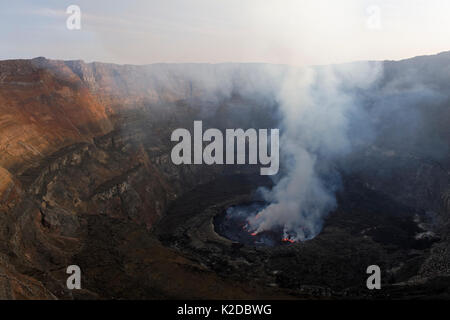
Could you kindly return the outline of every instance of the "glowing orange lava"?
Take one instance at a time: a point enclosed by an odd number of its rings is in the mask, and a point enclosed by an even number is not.
[[[282,241],[284,242],[295,243],[295,240],[294,240],[287,238],[283,238]]]

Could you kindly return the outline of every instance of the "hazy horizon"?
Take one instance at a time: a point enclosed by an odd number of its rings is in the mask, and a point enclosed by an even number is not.
[[[260,63],[295,65],[323,65],[365,61],[401,60],[418,56],[436,54],[450,50],[448,35],[450,24],[446,16],[450,8],[450,2],[443,0],[380,1],[356,0],[347,0],[337,3],[323,0],[247,1],[193,0],[151,1],[133,0],[128,2],[45,0],[35,3],[24,0],[20,0],[8,4],[4,3],[1,11],[0,34],[3,40],[0,44],[0,60],[15,59],[27,59],[43,56],[49,59],[140,65],[162,63]],[[66,26],[66,20],[71,15],[65,12],[69,5],[78,5],[81,10],[81,30],[69,30]]]
[[[59,61],[81,61],[88,64],[92,63],[96,63],[109,64],[123,66],[127,65],[134,66],[159,65],[157,64],[209,64],[213,65],[228,64],[262,64],[286,66],[293,66],[289,64],[277,63],[264,62],[246,61],[238,62],[234,61],[216,62],[157,62],[140,64],[126,63],[122,63],[94,60],[96,61],[87,61],[83,59],[65,59],[55,58],[43,56],[34,56],[36,57],[22,58],[12,58],[0,59],[0,61],[17,60],[29,60],[41,58],[44,58],[48,60]],[[441,54],[450,53],[450,49],[444,51],[433,53],[395,59],[371,60],[359,60],[344,62],[339,62],[334,64],[335,65],[354,63],[375,62],[392,61],[396,62],[426,56],[432,56]],[[317,64],[313,65],[305,65],[305,67],[312,67],[332,65],[332,64]]]

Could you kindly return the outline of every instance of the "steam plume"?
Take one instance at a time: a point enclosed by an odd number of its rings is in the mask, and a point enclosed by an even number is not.
[[[262,190],[263,197],[270,205],[254,216],[249,218],[248,222],[251,230],[257,233],[277,227],[282,227],[284,231],[284,238],[303,241],[312,238],[319,233],[322,227],[323,218],[336,206],[335,191],[339,183],[332,166],[333,160],[350,152],[352,145],[349,135],[350,119],[357,119],[356,114],[362,112],[363,108],[358,108],[352,94],[356,89],[370,85],[380,74],[380,65],[363,63],[355,65],[301,69],[291,69],[284,77],[277,98],[282,116],[281,154],[286,171],[284,176],[276,183],[272,190]]]

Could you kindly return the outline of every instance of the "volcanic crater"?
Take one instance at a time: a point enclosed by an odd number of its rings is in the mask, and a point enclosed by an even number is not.
[[[276,122],[276,101],[246,96],[236,88],[230,95],[215,100],[206,95],[204,87],[186,75],[199,66],[156,65],[148,66],[122,66],[98,63],[87,64],[81,61],[55,61],[39,58],[31,60],[1,61],[0,145],[3,150],[0,167],[0,298],[91,299],[118,298],[122,299],[205,298],[239,299],[262,298],[448,298],[450,283],[449,221],[450,213],[450,165],[448,157],[432,158],[401,146],[392,146],[387,136],[392,128],[386,126],[380,139],[364,146],[336,167],[343,184],[336,193],[336,208],[325,217],[321,233],[307,241],[283,241],[283,231],[277,229],[252,235],[246,229],[246,219],[228,214],[241,206],[254,207],[256,212],[267,204],[258,197],[257,188],[273,189],[274,181],[259,174],[259,167],[248,165],[175,166],[170,159],[170,134],[178,127],[188,128],[197,119],[202,118],[206,126],[218,128],[238,127],[271,128]],[[385,77],[377,85],[377,90],[416,68],[426,68],[418,73],[433,79],[443,63],[450,64],[450,53],[420,61],[385,62]],[[450,104],[446,100],[438,117],[428,119],[442,141],[450,141],[447,122]],[[73,264],[79,265],[83,273],[83,290],[70,291],[66,287],[66,267]],[[366,286],[367,266],[375,264],[383,270],[382,291],[369,291]],[[239,79],[249,74],[259,74],[257,64],[236,69],[235,78]],[[204,65],[204,70],[220,75],[225,66]]]

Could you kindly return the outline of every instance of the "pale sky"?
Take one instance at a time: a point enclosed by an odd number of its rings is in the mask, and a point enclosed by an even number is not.
[[[29,58],[40,56],[57,59],[78,59],[125,64],[144,64],[162,62],[261,62],[298,65],[312,65],[338,63],[359,60],[394,60],[450,50],[450,0],[229,0],[129,0],[125,1],[101,0],[67,0],[14,1],[0,0],[0,59]],[[68,30],[66,26],[66,8],[70,5],[78,5],[81,10],[81,30]]]

